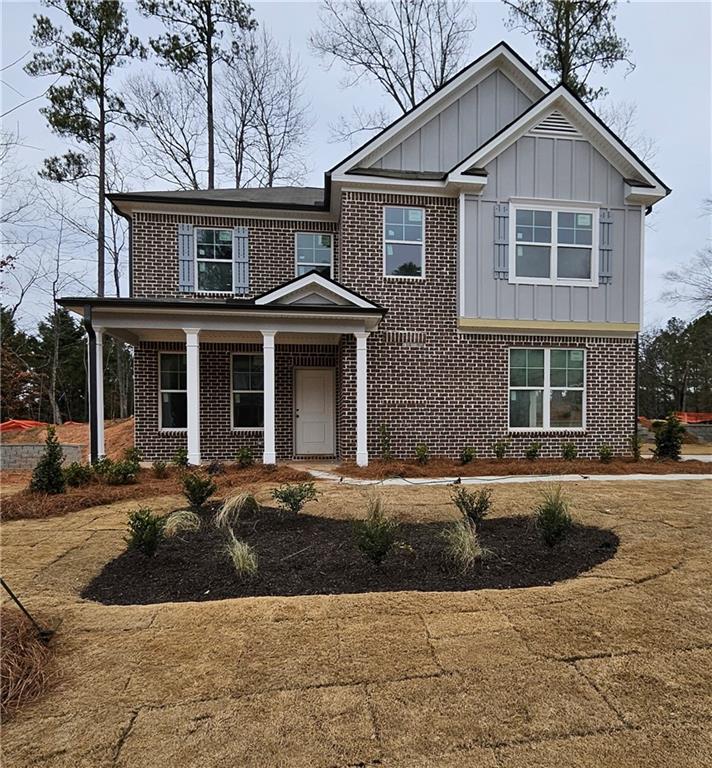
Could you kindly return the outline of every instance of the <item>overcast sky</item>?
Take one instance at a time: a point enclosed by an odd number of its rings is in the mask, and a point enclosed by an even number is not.
[[[636,69],[627,75],[625,64],[595,81],[609,88],[611,101],[635,102],[638,110],[638,130],[656,139],[658,150],[650,165],[674,191],[647,220],[645,271],[645,324],[660,324],[673,314],[689,316],[685,307],[671,307],[660,302],[663,272],[685,261],[712,237],[712,217],[703,215],[702,199],[712,197],[712,4],[708,2],[633,2],[619,5],[617,30],[630,42]],[[305,89],[314,125],[306,159],[310,172],[305,184],[321,186],[324,172],[350,151],[350,145],[329,143],[329,123],[353,104],[369,107],[376,103],[390,106],[376,87],[364,83],[345,91],[340,88],[344,72],[336,66],[329,71],[311,52],[307,43],[310,31],[318,26],[318,2],[254,2],[254,16],[283,45],[291,44],[306,72]],[[531,62],[536,52],[532,40],[518,32],[508,32],[504,25],[505,7],[499,2],[471,3],[478,25],[472,36],[469,60],[503,39]],[[34,101],[13,112],[5,121],[5,128],[18,129],[24,140],[21,163],[37,168],[45,156],[63,149],[63,143],[51,134],[38,110],[43,100]],[[29,41],[34,15],[41,9],[38,3],[2,1],[2,64],[4,68],[31,49]],[[24,99],[42,93],[47,84],[25,76],[19,64],[3,71],[2,96],[3,112]],[[128,3],[134,33],[145,38],[154,28],[136,14],[132,3]]]

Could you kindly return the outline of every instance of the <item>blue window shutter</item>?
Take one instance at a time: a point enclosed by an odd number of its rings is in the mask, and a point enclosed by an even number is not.
[[[608,284],[612,283],[613,271],[613,215],[611,211],[607,209],[601,209],[599,216],[600,225],[599,248],[599,284]]]
[[[245,227],[235,227],[233,231],[233,270],[234,292],[237,295],[243,295],[249,293],[250,287],[249,262],[249,230]]]
[[[194,228],[192,224],[186,223],[179,223],[178,228],[179,279],[179,292],[192,292],[196,290],[195,285],[194,235]]]
[[[509,204],[496,204],[494,207],[494,279],[508,279],[509,233]]]

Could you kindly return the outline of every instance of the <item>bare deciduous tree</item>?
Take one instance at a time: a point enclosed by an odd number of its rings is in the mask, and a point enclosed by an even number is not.
[[[701,314],[712,309],[712,246],[706,246],[687,262],[682,268],[666,272],[663,277],[672,287],[663,293],[663,299],[673,304],[685,303],[690,305]]]
[[[657,153],[658,147],[656,140],[645,133],[638,130],[637,123],[637,105],[629,100],[615,103],[606,103],[596,110],[602,121],[627,145],[645,162],[651,161]]]
[[[310,43],[315,52],[326,60],[330,66],[338,60],[349,70],[343,86],[353,86],[365,77],[374,80],[395,103],[400,111],[405,113],[438,88],[458,69],[469,48],[469,37],[476,27],[475,19],[470,15],[464,0],[391,0],[385,3],[374,0],[323,0],[320,16],[321,28],[311,34]],[[335,131],[344,139],[360,131],[383,127],[387,122],[379,111],[368,113],[362,111],[354,113],[351,121]]]

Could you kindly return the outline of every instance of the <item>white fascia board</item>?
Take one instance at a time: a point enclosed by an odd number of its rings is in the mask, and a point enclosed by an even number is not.
[[[624,198],[626,202],[630,204],[651,205],[665,197],[665,191],[658,186],[653,188],[631,185],[627,183],[624,186]]]
[[[306,288],[320,288],[341,298],[356,307],[368,309],[377,309],[373,304],[317,274],[305,275],[302,279],[294,281],[255,300],[255,304],[261,306],[268,305],[291,294],[299,293]]]
[[[559,110],[581,131],[586,139],[613,165],[626,177],[634,173],[639,175],[652,186],[635,188],[654,196],[658,199],[666,195],[667,191],[618,138],[601,126],[573,96],[560,85],[508,127],[490,140],[454,169],[449,176],[462,173],[473,167],[484,167],[537,124],[547,114],[555,109]]]
[[[477,65],[465,70],[402,118],[395,122],[374,140],[367,143],[358,151],[332,170],[332,180],[352,168],[361,165],[365,159],[387,153],[390,149],[419,128],[436,114],[443,111],[467,90],[474,87],[497,69],[501,69],[528,97],[535,101],[547,92],[545,85],[517,60],[506,47],[499,45],[479,61]]]
[[[332,184],[343,184],[345,189],[348,187],[386,187],[390,189],[394,188],[406,191],[410,189],[421,190],[421,189],[434,190],[444,190],[448,184],[445,180],[409,179],[405,179],[383,176],[344,173],[332,176]]]
[[[450,174],[446,180],[440,181],[409,179],[396,179],[384,177],[380,177],[349,175],[341,176],[338,181],[340,191],[345,192],[352,191],[375,190],[387,192],[409,193],[425,195],[439,195],[452,196],[461,190],[476,194],[481,193],[487,183],[487,177],[469,174]]]

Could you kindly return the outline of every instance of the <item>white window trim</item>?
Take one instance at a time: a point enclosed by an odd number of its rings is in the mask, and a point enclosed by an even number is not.
[[[587,350],[579,347],[544,347],[544,387],[518,386],[511,386],[511,355],[513,351],[542,349],[542,347],[510,347],[508,355],[507,379],[508,383],[507,398],[508,432],[513,433],[582,433],[586,432],[587,406]],[[550,359],[552,350],[562,350],[566,351],[577,350],[582,351],[584,356],[583,365],[583,387],[550,387]],[[510,392],[514,390],[539,390],[543,391],[543,411],[541,427],[511,427],[511,401]],[[578,427],[550,427],[550,403],[552,391],[563,390],[582,391],[582,425]]]
[[[332,232],[324,231],[311,231],[297,230],[294,234],[294,257],[295,267],[294,271],[295,277],[302,277],[305,275],[299,275],[298,271],[299,267],[310,266],[314,269],[322,268],[326,265],[321,264],[311,263],[303,264],[298,261],[298,235],[328,236],[330,239],[330,249],[329,278],[334,279],[334,236]]]
[[[261,427],[235,427],[234,401],[234,394],[241,392],[257,392],[260,390],[237,390],[233,388],[234,364],[234,359],[239,356],[258,356],[263,357],[263,352],[236,352],[231,354],[230,363],[230,419],[231,431],[240,433],[259,432],[264,432],[264,425]],[[264,383],[262,391],[264,399]]]
[[[162,422],[162,393],[186,393],[186,401],[187,399],[187,385],[185,390],[167,389],[163,389],[161,383],[162,357],[165,355],[182,355],[187,357],[186,352],[174,351],[159,351],[158,356],[158,416],[159,432],[168,433],[187,433],[187,426],[182,428],[178,427],[163,427]]]
[[[543,204],[539,201],[533,202],[519,200],[510,202],[509,221],[509,284],[547,285],[582,287],[599,287],[599,207],[594,205],[584,205],[577,203],[571,205],[561,204]],[[516,246],[523,244],[516,241],[516,210],[539,210],[551,212],[551,243],[532,243],[533,245],[550,246],[550,274],[548,278],[522,277],[516,276]],[[589,280],[574,278],[560,278],[556,276],[558,243],[558,216],[559,212],[592,214],[591,275]],[[561,244],[565,247],[589,247],[567,244]]]
[[[234,295],[234,239],[231,228],[224,227],[194,226],[194,260],[195,282],[195,293],[203,295]],[[198,259],[198,230],[227,231],[231,232],[231,247],[233,251],[231,259]],[[228,290],[216,291],[212,291],[200,289],[199,284],[199,276],[198,263],[199,261],[211,263],[231,263],[231,286]]]
[[[404,280],[426,280],[426,264],[425,243],[426,239],[425,216],[425,209],[419,206],[397,205],[384,205],[382,212],[383,261],[383,274],[385,279]],[[422,214],[421,233],[421,276],[393,275],[388,275],[386,268],[386,250],[387,244],[402,244],[411,245],[418,244],[412,241],[387,240],[386,235],[386,208],[399,208],[411,210],[420,210]]]

